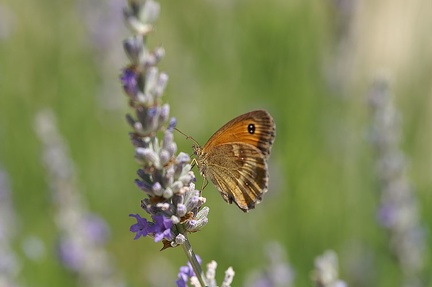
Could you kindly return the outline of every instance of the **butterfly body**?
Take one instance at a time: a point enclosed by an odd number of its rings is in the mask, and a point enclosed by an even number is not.
[[[273,120],[269,113],[263,110],[257,110],[242,115],[232,120],[226,124],[217,131],[213,135],[203,147],[198,146],[194,146],[194,150],[197,157],[196,161],[201,174],[212,182],[217,188],[226,202],[230,203],[235,202],[241,210],[245,212],[254,208],[256,204],[260,202],[264,193],[268,190],[268,173],[267,162],[274,139],[275,135],[275,125]]]

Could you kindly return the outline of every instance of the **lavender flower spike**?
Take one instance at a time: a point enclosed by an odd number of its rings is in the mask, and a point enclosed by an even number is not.
[[[120,80],[134,115],[127,115],[127,121],[131,127],[130,139],[135,148],[135,158],[140,165],[135,182],[138,188],[145,193],[141,203],[141,208],[150,216],[145,218],[138,214],[130,214],[136,221],[129,230],[136,234],[135,239],[147,236],[151,238],[156,242],[163,242],[163,249],[181,245],[191,263],[189,270],[197,274],[199,282],[202,286],[206,286],[206,280],[199,263],[193,252],[187,237],[188,233],[195,232],[207,225],[209,208],[203,206],[206,200],[194,186],[195,176],[191,169],[190,158],[186,153],[178,152],[173,132],[177,121],[169,116],[170,108],[168,104],[162,102],[162,96],[168,81],[168,74],[159,71],[157,65],[165,53],[162,47],[151,50],[147,45],[147,38],[153,30],[153,26],[159,16],[160,6],[156,1],[150,0],[143,1],[128,0],[129,6],[124,9],[124,18],[133,34],[122,43],[130,62],[123,70]],[[182,274],[180,284],[186,284],[182,278],[187,275]]]
[[[338,278],[338,261],[336,253],[331,250],[325,252],[320,256],[316,257],[315,262],[315,269],[313,273],[313,277],[312,278],[314,282],[316,287],[347,287],[346,283]]]
[[[42,159],[47,172],[48,183],[50,187],[55,208],[55,216],[56,224],[59,234],[59,240],[58,247],[60,260],[67,269],[74,273],[83,284],[89,286],[103,286],[110,287],[125,286],[115,271],[115,267],[112,263],[111,256],[103,246],[108,235],[108,228],[102,219],[92,214],[86,209],[84,200],[76,186],[75,169],[73,163],[68,154],[67,145],[57,129],[55,116],[51,110],[43,110],[38,113],[35,120],[35,129],[43,145]]]

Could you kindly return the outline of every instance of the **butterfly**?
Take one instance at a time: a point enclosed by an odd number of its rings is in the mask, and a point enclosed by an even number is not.
[[[225,201],[231,204],[233,202],[244,212],[254,208],[262,199],[263,194],[267,192],[268,188],[268,165],[267,163],[275,136],[276,130],[274,121],[270,114],[264,110],[255,110],[239,116],[228,122],[212,135],[205,145],[202,147],[197,144],[193,146],[194,152],[196,156],[196,163],[202,176],[211,181],[216,187]]]

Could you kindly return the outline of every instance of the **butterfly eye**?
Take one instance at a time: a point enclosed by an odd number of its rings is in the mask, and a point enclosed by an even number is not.
[[[248,127],[248,131],[250,134],[254,134],[255,130],[255,125],[253,124],[249,124]]]

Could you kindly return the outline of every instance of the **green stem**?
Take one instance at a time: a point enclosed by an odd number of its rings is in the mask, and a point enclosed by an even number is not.
[[[186,241],[182,244],[181,244],[184,251],[187,257],[189,262],[190,262],[195,273],[201,285],[207,287],[208,285],[206,281],[206,278],[203,271],[202,270],[200,265],[190,243],[190,242],[187,237],[186,232],[181,232],[185,237]],[[177,225],[178,230],[179,229],[183,229],[181,225]]]

